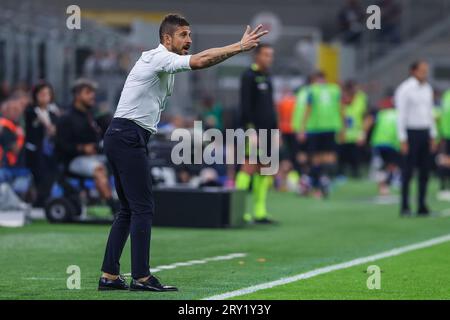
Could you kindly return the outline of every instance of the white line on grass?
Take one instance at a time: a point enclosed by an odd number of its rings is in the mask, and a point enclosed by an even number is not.
[[[340,270],[386,258],[400,255],[404,253],[432,246],[450,241],[450,234],[425,241],[397,248],[366,257],[359,258],[349,261],[312,270],[308,272],[299,274],[289,277],[282,278],[278,280],[264,283],[257,285],[213,296],[203,299],[204,300],[222,300],[256,292],[262,290],[267,289],[305,279],[311,278],[316,276],[334,271]]]
[[[183,267],[201,264],[204,264],[208,262],[217,261],[222,261],[240,258],[247,256],[247,254],[245,253],[231,253],[233,254],[224,255],[220,256],[210,257],[198,260],[192,260],[184,262],[179,262],[167,265],[163,265],[155,267],[156,268],[151,268],[151,273],[155,273],[163,270],[167,270],[174,269],[179,267]],[[131,276],[130,272],[123,275],[126,276]]]
[[[151,273],[160,272],[158,271],[174,269],[179,267],[183,267],[208,263],[206,262],[219,261],[231,260],[233,259],[246,257],[248,253],[231,253],[231,254],[206,258],[198,260],[192,260],[184,262],[179,262],[168,265],[162,265],[155,268],[151,268]],[[48,281],[65,280],[65,278],[50,278],[32,277],[22,279],[26,280],[33,280]],[[126,276],[131,276],[130,272],[123,275]]]
[[[438,217],[445,218],[450,216],[450,210],[446,209],[448,210],[443,210]]]

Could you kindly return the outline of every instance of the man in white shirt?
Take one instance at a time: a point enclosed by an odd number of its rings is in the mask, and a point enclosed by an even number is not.
[[[116,112],[104,138],[104,148],[114,175],[116,188],[121,204],[120,211],[112,225],[101,270],[103,273],[99,281],[98,290],[170,291],[177,291],[176,287],[163,285],[150,272],[149,264],[151,227],[154,210],[147,144],[151,134],[156,132],[161,113],[165,106],[168,98],[173,93],[174,73],[210,67],[242,52],[248,51],[258,46],[260,39],[268,31],[261,31],[262,24],[253,30],[248,26],[240,41],[224,47],[209,49],[193,55],[187,54],[192,42],[189,24],[184,18],[178,15],[170,14],[164,18],[159,29],[160,44],[156,49],[144,52],[131,71],[124,86]],[[120,275],[120,256],[129,234],[131,239],[131,257],[132,279],[130,287]]]
[[[406,216],[412,215],[409,204],[409,186],[411,178],[415,168],[417,167],[419,172],[418,215],[425,216],[430,214],[429,210],[426,204],[426,196],[431,160],[432,159],[431,152],[436,149],[436,144],[435,139],[437,134],[435,122],[433,115],[433,89],[427,81],[429,70],[428,64],[424,61],[417,61],[412,64],[410,68],[411,76],[400,85],[396,91],[395,96],[395,104],[398,111],[398,134],[401,145],[401,152],[403,156],[402,173],[402,182],[401,215]]]

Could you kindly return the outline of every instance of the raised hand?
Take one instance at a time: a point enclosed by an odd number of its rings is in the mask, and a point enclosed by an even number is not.
[[[261,23],[253,30],[252,31],[250,26],[247,26],[246,30],[240,42],[241,50],[244,51],[248,51],[253,49],[258,46],[260,42],[260,38],[269,32],[269,31],[265,30],[261,31],[262,27]]]

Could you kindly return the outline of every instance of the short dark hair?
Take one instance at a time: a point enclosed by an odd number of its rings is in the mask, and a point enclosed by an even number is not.
[[[272,48],[274,47],[270,44],[266,43],[260,43],[254,50],[254,55],[257,56],[263,49],[268,48]]]
[[[87,88],[93,91],[96,91],[98,87],[97,83],[94,81],[87,79],[82,78],[77,80],[76,80],[71,89],[72,89],[72,93],[74,97],[78,95],[81,91]]]
[[[424,60],[417,60],[413,62],[412,62],[410,66],[410,72],[413,72],[417,70],[421,64],[426,63],[426,61]]]
[[[164,18],[160,25],[159,32],[160,41],[162,44],[164,34],[168,34],[172,36],[174,33],[177,27],[186,26],[190,26],[189,22],[182,16],[178,14],[169,14],[164,17]]]
[[[326,77],[326,76],[325,72],[321,70],[317,70],[314,74],[314,76],[316,80],[319,79],[325,79]]]

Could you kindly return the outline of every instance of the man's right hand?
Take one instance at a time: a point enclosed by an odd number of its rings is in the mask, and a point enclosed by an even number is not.
[[[408,142],[404,141],[406,142],[401,142],[400,150],[402,155],[407,155],[409,153],[409,149]]]
[[[258,46],[261,37],[268,33],[268,31],[266,30],[259,32],[263,26],[260,24],[252,31],[250,26],[247,26],[246,30],[240,42],[242,52],[243,51],[248,51]]]
[[[231,57],[244,51],[248,51],[258,46],[261,37],[269,32],[266,30],[259,32],[263,26],[261,24],[252,31],[249,25],[248,26],[240,42],[237,42],[225,47],[215,48],[208,49],[196,54],[192,55],[189,63],[192,70],[207,68],[222,62]]]

